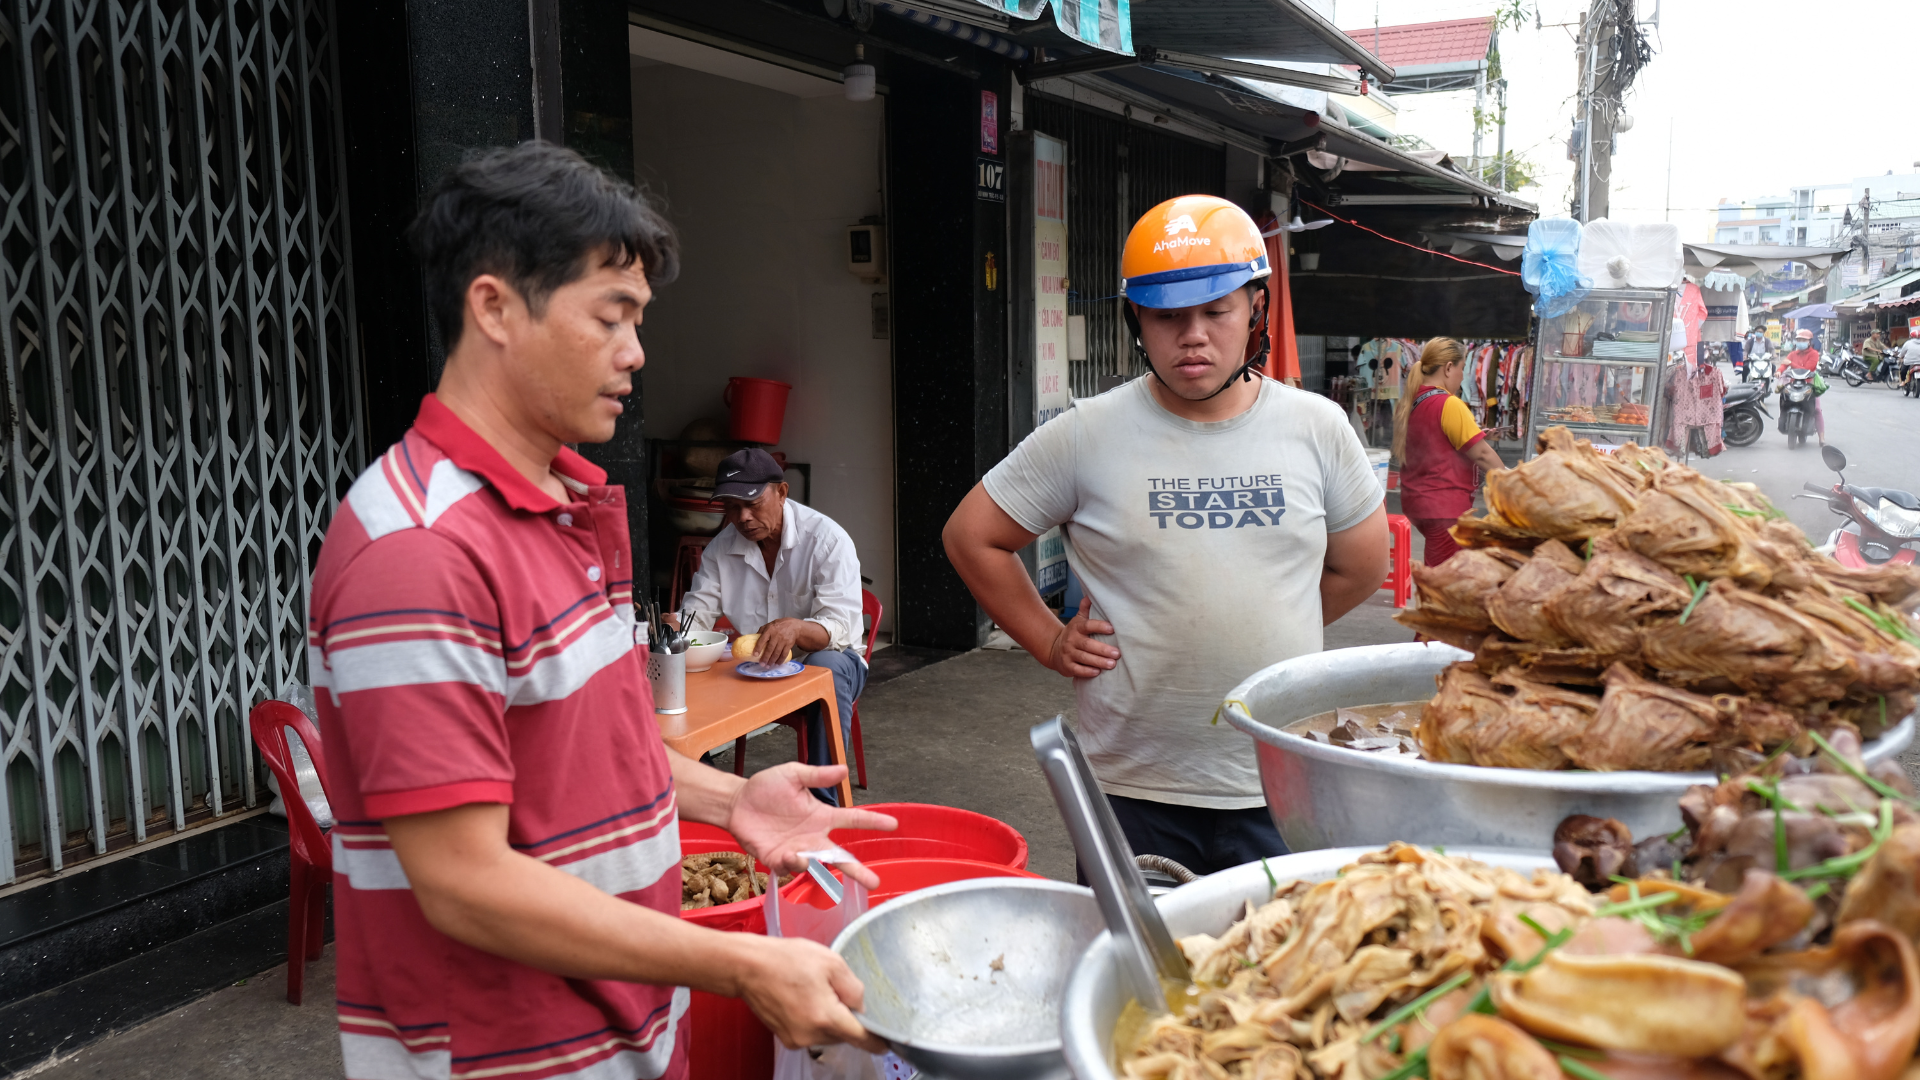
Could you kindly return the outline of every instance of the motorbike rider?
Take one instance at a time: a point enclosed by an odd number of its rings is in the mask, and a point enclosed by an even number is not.
[[[1876,327],[1863,343],[1861,351],[1870,371],[1876,378],[1887,351],[1887,344],[1881,330]]]
[[[1785,362],[1787,368],[1803,370],[1817,373],[1821,354],[1814,348],[1813,335],[1811,329],[1801,328],[1795,335],[1793,350],[1788,355]],[[1813,399],[1813,414],[1820,445],[1825,445],[1824,421],[1818,396]]]
[[[1899,374],[1902,385],[1920,375],[1920,335],[1910,335],[1899,350]]]

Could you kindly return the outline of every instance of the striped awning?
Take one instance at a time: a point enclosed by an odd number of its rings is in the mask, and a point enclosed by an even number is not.
[[[1051,6],[1055,24],[1060,32],[1088,46],[1116,54],[1131,56],[1134,50],[1128,0],[975,0],[981,5],[1006,15],[1020,19],[1035,20],[1042,18],[1047,8]]]

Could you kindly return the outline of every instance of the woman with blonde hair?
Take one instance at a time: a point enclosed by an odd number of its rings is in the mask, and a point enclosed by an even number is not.
[[[1425,538],[1425,564],[1439,566],[1459,550],[1449,530],[1472,506],[1478,468],[1491,473],[1505,468],[1459,394],[1463,382],[1466,356],[1461,343],[1443,336],[1427,341],[1409,372],[1394,414],[1393,458],[1400,463],[1402,512]]]

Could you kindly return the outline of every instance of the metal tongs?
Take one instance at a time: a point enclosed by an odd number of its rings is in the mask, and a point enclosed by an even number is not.
[[[1120,964],[1127,987],[1149,1016],[1169,1012],[1163,981],[1190,982],[1190,967],[1166,927],[1108,801],[1098,786],[1076,739],[1060,716],[1031,728],[1030,740],[1068,829],[1083,873],[1088,876],[1120,957]]]

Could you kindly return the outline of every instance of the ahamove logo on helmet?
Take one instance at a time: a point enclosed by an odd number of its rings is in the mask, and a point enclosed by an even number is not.
[[[1197,234],[1198,230],[1191,216],[1187,214],[1181,214],[1168,221],[1164,227],[1166,238],[1155,244],[1154,251],[1158,253],[1178,248],[1194,246],[1211,246],[1211,238],[1195,236],[1175,236],[1182,231],[1192,234]]]

